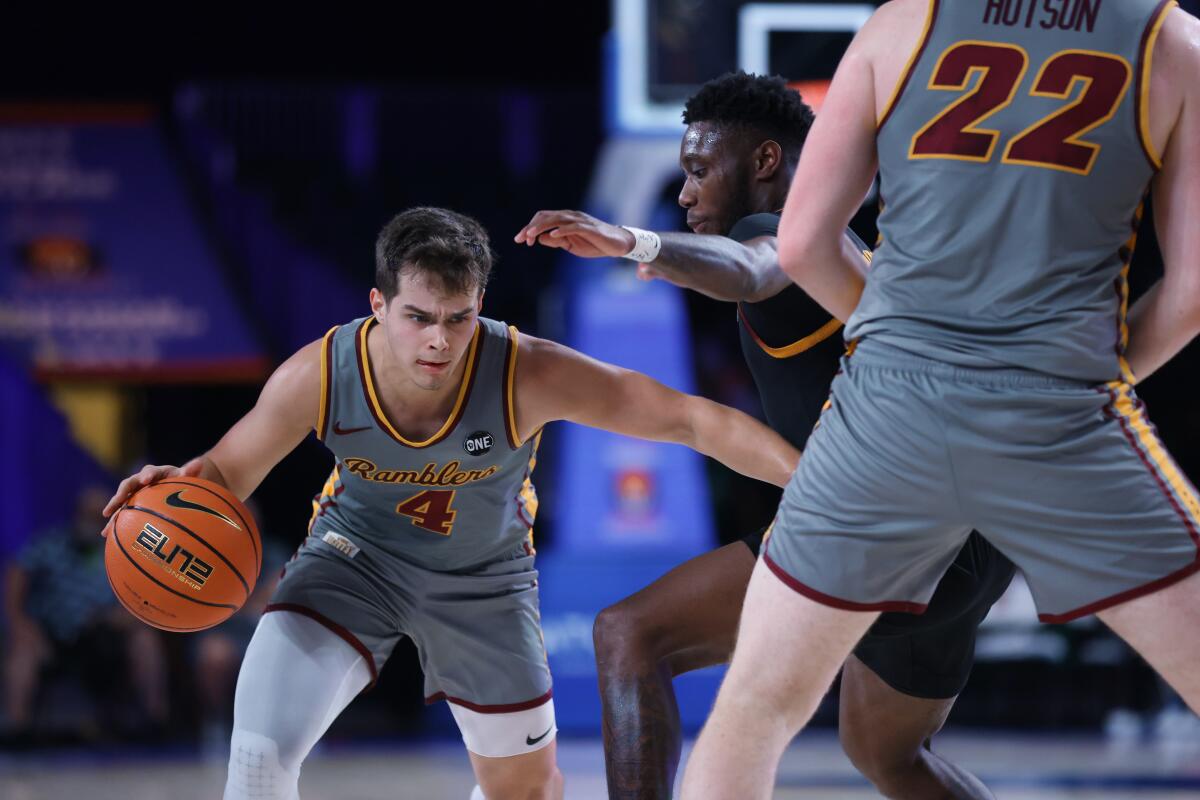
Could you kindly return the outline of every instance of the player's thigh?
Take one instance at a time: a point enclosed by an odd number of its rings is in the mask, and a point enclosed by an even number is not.
[[[1043,621],[1063,621],[1106,608],[1181,579],[1196,569],[1200,536],[1200,497],[1162,444],[1131,386],[1115,383],[1105,387],[1049,388],[1024,387],[1019,391],[985,391],[969,386],[957,387],[950,406],[960,412],[954,428],[961,485],[983,533],[1023,570]]]
[[[966,685],[973,663],[978,628],[992,606],[1008,588],[1015,571],[1014,565],[978,533],[972,533],[940,580],[924,614],[884,613],[856,646],[855,653],[860,663],[894,691],[912,698],[939,700],[954,698]]]
[[[597,661],[603,664],[610,655],[620,656],[632,649],[634,655],[666,661],[673,675],[728,661],[736,638],[738,621],[761,538],[747,537],[746,541],[738,541],[684,562],[639,591],[601,612],[597,619]]]
[[[285,769],[293,771],[336,717],[371,680],[371,672],[363,655],[323,624],[306,616],[292,612],[281,611],[264,614],[250,642],[238,676],[234,707],[235,738],[238,732],[250,733],[269,742]]]
[[[532,558],[527,556],[497,562],[471,574],[430,573],[424,577],[426,589],[408,624],[425,674],[426,701],[444,699],[449,703],[469,751],[485,757],[502,758],[533,752],[552,742],[556,735],[549,669],[540,624],[536,578]]]
[[[376,558],[364,549],[351,558],[325,542],[310,536],[287,567],[266,608],[267,613],[283,611],[305,616],[321,624],[364,656],[374,681],[403,634],[411,603],[408,590],[422,575],[417,568],[394,559]]]
[[[829,403],[785,492],[763,552],[766,564],[792,588],[820,602],[855,610],[918,610],[927,603],[939,578],[957,554],[969,531],[958,506],[951,463],[941,430],[937,388],[926,374],[888,366],[859,352],[844,361],[843,372],[835,379]]]
[[[1185,579],[1158,590],[1098,612],[1101,620],[1136,649],[1185,700],[1194,711],[1200,709],[1200,672],[1195,668],[1200,658],[1200,576],[1194,573]]]

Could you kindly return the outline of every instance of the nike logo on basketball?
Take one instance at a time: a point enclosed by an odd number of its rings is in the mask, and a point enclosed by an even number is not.
[[[194,510],[209,514],[217,517],[236,529],[241,530],[241,526],[227,516],[209,507],[187,500],[183,499],[182,495],[184,490],[179,490],[168,496],[165,500],[166,505],[178,508]]]
[[[333,428],[333,432],[338,435],[346,435],[370,429],[372,426],[369,425],[360,427],[348,428],[342,428],[340,425],[340,421],[335,421]]]
[[[531,737],[527,735],[526,742],[527,746],[531,746],[536,744],[546,737],[554,728],[552,724],[543,734],[535,738]]]

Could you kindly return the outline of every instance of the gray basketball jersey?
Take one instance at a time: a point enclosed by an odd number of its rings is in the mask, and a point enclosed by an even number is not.
[[[880,124],[877,141],[881,182],[881,236],[863,298],[847,325],[846,339],[873,338],[913,353],[968,367],[1017,367],[1094,383],[1132,377],[1122,355],[1126,344],[1127,272],[1147,185],[1161,163],[1148,136],[1147,103],[1151,49],[1170,3],[1154,0],[931,0],[926,32]]]
[[[358,546],[369,546],[433,571],[464,570],[509,556],[530,538],[538,501],[531,480],[540,433],[523,442],[518,441],[512,398],[518,332],[498,321],[481,318],[466,355],[466,367],[454,408],[441,430],[424,442],[406,440],[399,425],[388,419],[379,401],[367,349],[367,333],[377,323],[372,316],[332,329],[322,341],[322,406],[316,433],[335,454],[336,466],[316,500],[309,532],[353,556]]]

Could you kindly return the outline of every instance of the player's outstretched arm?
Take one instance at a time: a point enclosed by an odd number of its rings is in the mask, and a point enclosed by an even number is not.
[[[518,430],[523,439],[550,421],[565,420],[642,439],[682,444],[714,458],[740,473],[780,486],[785,485],[798,463],[800,453],[772,430],[746,414],[708,400],[675,391],[645,375],[592,359],[558,343],[522,335],[518,351],[516,381],[516,413]]]
[[[1137,380],[1143,380],[1164,364],[1200,333],[1200,161],[1195,154],[1200,137],[1200,90],[1194,80],[1181,77],[1200,75],[1200,21],[1177,8],[1169,11],[1153,53],[1150,100],[1151,140],[1162,155],[1162,167],[1153,185],[1153,212],[1164,265],[1164,276],[1132,307],[1129,317],[1129,343],[1125,356]]]
[[[792,280],[779,269],[775,236],[760,236],[741,243],[724,236],[672,232],[657,234],[661,243],[660,251],[651,264],[639,264],[639,277],[645,279],[662,278],[676,285],[698,291],[715,299],[726,301],[758,302],[773,296],[784,289]],[[579,211],[543,211],[536,212],[531,220],[513,239],[518,243],[537,244],[564,249],[580,257],[625,257],[635,246],[635,237],[625,228],[605,222]]]
[[[320,362],[321,341],[319,340],[304,347],[277,368],[265,385],[255,406],[231,428],[211,450],[181,467],[165,465],[148,465],[122,482],[104,510],[104,516],[109,517],[135,492],[144,486],[178,475],[202,477],[224,485],[240,499],[248,497],[271,469],[300,442],[317,423],[321,391]]]
[[[864,286],[861,255],[846,247],[842,232],[868,192],[876,170],[875,133],[876,129],[873,75],[867,51],[871,44],[868,30],[876,20],[872,18],[852,43],[840,63],[827,96],[807,138],[787,199],[779,229],[779,254],[781,267],[801,288],[839,320],[845,321],[856,307]]]

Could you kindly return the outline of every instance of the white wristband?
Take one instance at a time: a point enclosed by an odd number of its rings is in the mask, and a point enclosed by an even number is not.
[[[620,226],[634,235],[635,239],[635,246],[623,256],[641,263],[649,263],[658,257],[661,247],[661,239],[655,232],[629,226]]]

